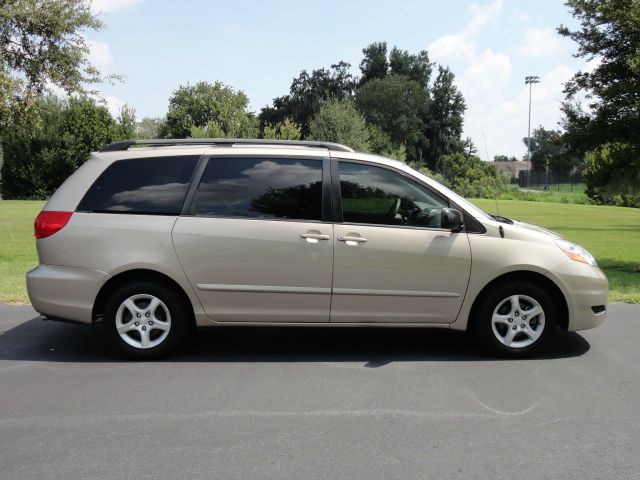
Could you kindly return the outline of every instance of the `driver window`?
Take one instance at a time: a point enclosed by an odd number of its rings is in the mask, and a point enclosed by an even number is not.
[[[424,187],[402,175],[387,169],[370,165],[346,162],[339,162],[340,181],[344,222],[353,223],[425,227],[437,228],[441,226],[441,209],[449,206],[447,202]]]

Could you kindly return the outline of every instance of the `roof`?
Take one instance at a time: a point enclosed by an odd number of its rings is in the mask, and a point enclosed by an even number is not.
[[[159,139],[137,140],[128,140],[116,142],[103,147],[99,152],[125,151],[134,146],[147,146],[154,147],[197,145],[218,146],[251,145],[268,146],[292,146],[314,148],[321,148],[333,151],[346,152],[354,152],[354,150],[347,146],[332,142],[289,140],[253,139],[221,138],[189,138],[185,139]]]

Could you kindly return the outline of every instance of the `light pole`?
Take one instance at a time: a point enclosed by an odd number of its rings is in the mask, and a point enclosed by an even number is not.
[[[527,146],[527,163],[529,186],[531,185],[531,178],[532,174],[531,169],[531,135],[531,106],[532,88],[532,84],[541,82],[539,76],[525,76],[525,85],[529,85],[530,89],[529,102],[528,127]]]

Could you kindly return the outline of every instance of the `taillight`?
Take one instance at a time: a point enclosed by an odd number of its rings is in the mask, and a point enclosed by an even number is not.
[[[73,213],[74,212],[50,211],[41,211],[36,218],[34,223],[35,237],[38,239],[46,238],[54,234],[63,228],[67,224]]]

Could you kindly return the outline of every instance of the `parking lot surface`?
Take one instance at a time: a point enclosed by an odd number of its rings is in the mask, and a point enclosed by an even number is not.
[[[20,479],[421,479],[430,478],[517,479],[570,478],[637,479],[640,475],[640,305],[613,304],[606,324],[591,331],[559,335],[557,346],[540,359],[516,361],[494,360],[476,352],[466,336],[455,332],[411,329],[231,328],[202,331],[181,354],[165,361],[133,362],[123,360],[104,346],[98,328],[43,321],[30,307],[0,306],[0,479]]]

